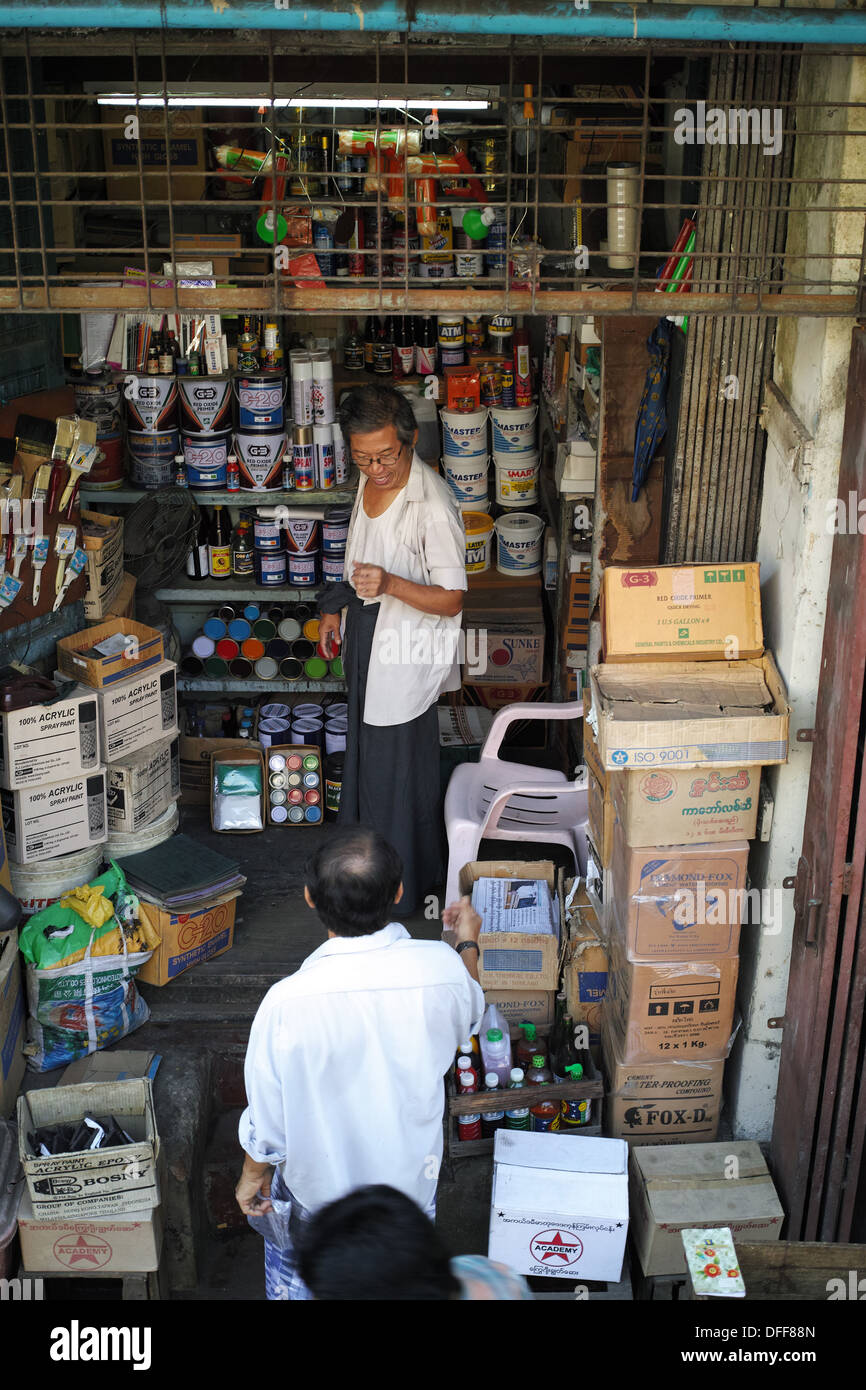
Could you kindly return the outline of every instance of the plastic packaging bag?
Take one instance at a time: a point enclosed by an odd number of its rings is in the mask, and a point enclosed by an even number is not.
[[[242,763],[216,762],[214,769],[213,804],[213,828],[218,831],[247,830],[260,830],[264,829],[262,801],[263,782],[261,766],[257,763]]]

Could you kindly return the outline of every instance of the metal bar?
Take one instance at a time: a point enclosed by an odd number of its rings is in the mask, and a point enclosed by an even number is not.
[[[172,278],[176,287],[178,282],[172,178],[171,167],[171,135],[168,117],[169,111],[167,100],[168,89],[167,74],[166,26],[163,25],[161,31],[161,70],[165,103],[163,109],[164,121],[165,155],[169,232],[170,259],[172,270]],[[150,280],[150,267],[147,261],[144,266],[146,282]]]
[[[32,69],[29,36],[25,36],[25,67],[27,78],[27,98],[30,115],[30,131],[33,162],[33,176],[39,228],[40,247],[46,293],[50,298],[47,250],[47,241],[41,191],[40,157],[37,136],[33,126],[34,106],[32,95]]]
[[[8,193],[9,212],[17,295],[17,309],[24,309],[22,271],[19,244],[12,169],[13,169],[7,121],[7,110],[5,72],[5,62],[0,55],[0,114],[2,114],[4,137],[5,170]]]
[[[142,145],[139,129],[137,127],[136,143],[136,156],[138,173],[141,209],[142,249],[147,297],[148,312],[152,312],[152,290],[150,277],[147,272],[150,262],[149,256],[146,211],[147,203],[144,176]],[[131,47],[136,98],[140,94],[137,46],[134,36]],[[136,107],[136,122],[139,118],[138,113],[140,108]]]

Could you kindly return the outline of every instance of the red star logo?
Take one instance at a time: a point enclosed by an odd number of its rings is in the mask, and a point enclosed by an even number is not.
[[[98,1268],[107,1263],[111,1256],[111,1247],[105,1241],[99,1240],[89,1241],[82,1233],[77,1239],[67,1237],[57,1241],[54,1248],[57,1259],[70,1268],[77,1265],[91,1265]]]
[[[560,1230],[547,1230],[536,1235],[531,1242],[531,1256],[540,1263],[555,1262],[559,1267],[572,1264],[581,1256],[583,1249],[582,1242],[575,1236],[564,1236]]]

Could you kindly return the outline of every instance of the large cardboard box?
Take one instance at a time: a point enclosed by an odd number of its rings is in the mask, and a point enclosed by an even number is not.
[[[465,679],[475,685],[531,685],[541,683],[544,678],[545,628],[540,612],[537,620],[510,622],[501,620],[482,626],[473,620],[465,620],[466,650]]]
[[[130,681],[163,662],[164,652],[162,634],[157,630],[129,619],[112,617],[100,624],[60,639],[57,644],[57,665],[60,673],[94,689],[105,689]],[[97,650],[98,644],[110,643],[110,655]]]
[[[78,1219],[57,1215],[47,1219],[35,1219],[29,1193],[24,1190],[17,1217],[24,1271],[39,1273],[54,1273],[68,1277],[80,1274],[123,1272],[127,1273],[155,1271],[158,1267],[163,1235],[162,1207],[143,1209],[112,1217],[87,1217]]]
[[[484,989],[532,991],[556,990],[559,984],[562,930],[560,921],[559,935],[497,932],[480,932],[479,980]],[[547,882],[559,912],[556,873],[552,860],[531,861],[473,861],[461,868],[458,876],[461,895],[471,895],[473,883],[480,877],[542,879]]]
[[[628,1227],[627,1146],[622,1141],[572,1135],[566,1143],[543,1134],[498,1130],[495,1135],[494,1164],[488,1255],[525,1275],[580,1280],[619,1281]]]
[[[762,1243],[779,1239],[785,1215],[758,1144],[752,1141],[637,1147],[630,1151],[631,1226],[634,1243],[645,1275],[673,1275],[687,1272],[680,1231],[690,1227],[730,1227],[736,1244]]]
[[[7,713],[0,713],[0,785],[10,790],[49,783],[63,777],[95,772],[101,764],[101,751],[97,700],[93,691],[79,688],[50,704],[40,704]]]
[[[642,963],[628,962],[615,933],[609,940],[610,971],[603,1013],[604,1026],[612,1026],[621,1036],[623,1061],[637,1062],[698,1057],[703,1060],[725,1059],[732,1030],[739,962],[736,957],[674,962]]]
[[[52,859],[105,841],[108,837],[106,798],[106,770],[103,766],[95,772],[39,786],[16,790],[0,789],[0,804],[9,856],[14,862],[23,864]]]
[[[101,108],[105,165],[108,176],[106,180],[106,196],[109,201],[125,201],[139,198],[139,156],[144,173],[144,197],[149,202],[166,202],[168,197],[166,166],[166,118],[167,114],[172,198],[175,202],[198,202],[204,197],[207,160],[202,122],[207,118],[202,108],[171,109],[138,107],[135,113],[138,124],[138,138],[130,138],[127,122],[132,112],[116,107]]]
[[[113,764],[163,739],[172,738],[178,734],[177,715],[176,669],[175,663],[166,662],[123,683],[98,692],[104,754],[107,763]]]
[[[760,591],[760,567],[756,562],[730,565],[673,565],[635,569],[607,566],[602,575],[601,608],[605,661],[678,660],[742,659],[761,656],[763,649]]]
[[[547,691],[547,683],[537,684],[483,684],[476,686],[468,683],[463,685],[463,693],[467,701],[474,701],[488,710],[496,711],[511,704],[542,701]],[[544,718],[540,713],[539,718]]]
[[[698,959],[736,955],[746,901],[748,842],[632,848],[627,845],[619,821],[614,828],[611,870],[610,927],[620,936],[629,960]]]
[[[0,934],[0,1117],[6,1117],[14,1113],[19,1088],[23,1079],[26,1063],[22,1050],[25,1037],[26,1016],[24,986],[17,946],[18,932]]]
[[[233,944],[236,902],[241,893],[237,892],[205,904],[191,913],[176,913],[146,902],[141,901],[141,913],[161,938],[161,943],[138,973],[137,980],[160,987],[192,967],[227,952]]]
[[[83,542],[87,558],[86,570],[87,588],[84,599],[85,616],[89,621],[100,620],[112,613],[112,606],[120,591],[124,578],[123,518],[93,511],[81,510],[82,522],[92,522],[105,529],[108,534],[101,536],[88,536],[85,531]]]
[[[602,1047],[607,1086],[605,1101],[605,1132],[610,1136],[624,1139],[631,1145],[690,1143],[710,1141],[716,1138],[723,1100],[722,1091],[725,1060],[703,1061],[696,1058],[645,1063],[628,1063],[620,1055],[621,1042],[614,1029],[607,1027],[603,1031]]]
[[[217,737],[201,738],[181,734],[179,743],[181,799],[183,805],[197,804],[208,805],[211,799],[211,753],[235,752],[250,745],[262,752],[262,744],[241,739],[229,739]]]
[[[528,990],[509,990],[487,989],[485,993],[485,999],[488,1004],[494,1004],[507,1022],[512,1039],[520,1037],[520,1022],[530,1022],[546,1032],[552,1025],[554,1020],[556,989],[532,991]]]
[[[771,654],[758,659],[726,662],[672,662],[596,665],[590,669],[591,715],[600,758],[604,769],[663,767],[678,768],[782,763],[787,760],[790,712],[784,685]]]
[[[135,614],[135,595],[137,579],[134,575],[124,572],[118,594],[110,605],[108,611],[111,616],[134,619]]]
[[[567,999],[568,1011],[576,1025],[585,1025],[589,1032],[589,1047],[599,1047],[601,1040],[601,1014],[608,981],[608,954],[601,927],[595,908],[583,884],[566,883],[565,914],[568,936],[564,957],[563,984]]]
[[[156,820],[180,794],[179,737],[167,739],[113,763],[108,770],[108,827],[112,834],[134,832]]]
[[[605,784],[599,782],[593,772],[587,768],[587,814],[589,833],[597,849],[600,863],[604,869],[610,866],[613,853],[613,833],[615,814],[613,802]]]
[[[113,1216],[155,1207],[159,1202],[157,1167],[160,1143],[155,1121],[151,1081],[145,1077],[127,1080],[56,1087],[29,1092],[19,1097],[17,1111],[19,1151],[35,1218]],[[133,1144],[47,1157],[34,1156],[29,1145],[28,1134],[40,1126],[79,1121],[85,1116],[114,1116],[133,1140]]]
[[[751,840],[756,834],[761,767],[732,765],[709,769],[693,769],[682,772],[676,767],[657,767],[645,772],[633,771],[607,772],[606,788],[623,829],[624,840],[629,846],[682,845],[698,842]]]

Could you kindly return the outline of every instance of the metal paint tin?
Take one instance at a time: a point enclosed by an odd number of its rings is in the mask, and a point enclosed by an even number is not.
[[[181,438],[189,487],[201,490],[222,490],[226,488],[228,455],[230,450],[231,436],[230,431],[221,434],[211,433],[200,434],[182,433]]]
[[[233,677],[246,679],[252,675],[253,667],[252,663],[244,657],[237,657],[229,663],[229,672]]]
[[[320,806],[316,805],[308,805],[305,810],[304,815],[304,819],[309,823],[319,823],[322,819],[322,812]]]
[[[121,386],[108,375],[99,374],[73,383],[76,413],[82,418],[96,423],[99,447],[103,449],[102,438],[119,434],[122,427]],[[88,487],[92,484],[88,475]]]
[[[347,542],[349,523],[351,515],[351,507],[328,507],[321,528],[323,553],[343,556]]]
[[[319,520],[299,517],[288,517],[285,522],[286,540],[286,548],[291,553],[308,553],[318,551],[320,547],[321,529]]]
[[[288,387],[288,379],[283,371],[239,376],[235,378],[234,387],[238,410],[238,425],[240,429],[259,428],[281,428],[284,424],[284,405]]]
[[[297,553],[289,552],[287,557],[288,561],[288,581],[290,585],[297,587],[314,587],[319,581],[319,558],[318,551],[314,552],[306,551]]]
[[[317,487],[322,490],[327,490],[336,486],[336,467],[332,426],[328,423],[313,425],[313,435],[315,454],[315,474]]]
[[[157,433],[176,428],[178,423],[178,394],[176,377],[167,375],[130,375],[126,379],[124,394],[127,405],[128,426],[131,430],[149,433]]]
[[[300,679],[303,673],[303,666],[301,662],[293,657],[288,657],[280,663],[280,673],[283,679],[290,681]]]
[[[344,577],[345,554],[333,555],[322,555],[321,565],[323,581],[332,582],[341,582]]]
[[[285,805],[276,805],[271,808],[270,815],[272,822],[279,824],[285,823],[288,817],[287,811]]]
[[[257,517],[253,521],[254,545],[256,550],[278,550],[282,548],[281,526],[277,518]]]
[[[202,628],[205,635],[216,641],[226,636],[227,630],[226,624],[224,620],[217,616],[210,616],[204,622]]]
[[[294,426],[292,439],[294,484],[296,490],[313,490],[316,484],[315,448],[312,426]]]
[[[283,585],[287,582],[287,573],[286,552],[282,550],[256,550],[253,555],[255,583],[261,587],[273,587]],[[273,624],[271,624],[271,636],[275,631]]]
[[[284,617],[278,627],[279,636],[289,642],[293,641],[301,635],[301,626],[295,618],[291,617]]]
[[[179,450],[179,434],[175,428],[160,432],[142,432],[130,430],[127,434],[127,450],[129,461],[129,472],[132,481],[147,490],[154,490],[173,485],[175,473],[175,458]]]
[[[223,433],[232,429],[232,385],[230,377],[210,376],[204,377],[180,377],[177,384],[180,426],[181,430],[193,434]]]
[[[228,627],[228,635],[240,643],[251,635],[251,624],[247,619],[238,617],[229,622]]]
[[[282,467],[288,444],[287,431],[283,428],[276,430],[266,430],[238,429],[235,435],[242,491],[262,492],[280,490],[282,483]]]

